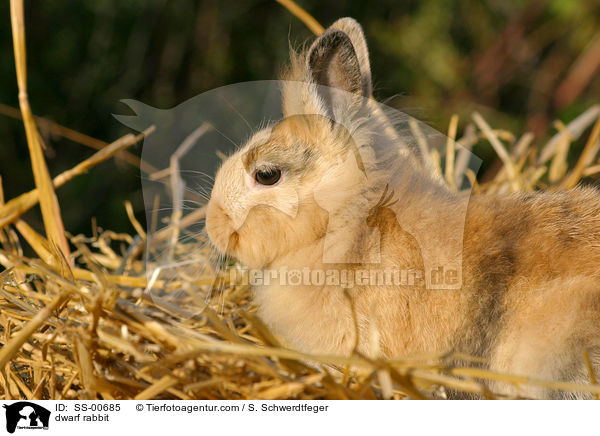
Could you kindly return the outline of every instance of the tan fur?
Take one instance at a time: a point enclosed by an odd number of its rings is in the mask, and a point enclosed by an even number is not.
[[[600,194],[593,188],[577,188],[568,192],[466,197],[450,193],[406,156],[392,170],[377,168],[377,160],[367,150],[374,132],[382,129],[377,117],[353,95],[370,98],[370,68],[361,26],[349,18],[334,24],[328,31],[342,30],[354,47],[361,68],[347,90],[356,93],[347,97],[322,93],[311,71],[311,51],[293,57],[282,88],[284,120],[260,132],[224,163],[217,175],[207,214],[207,231],[215,246],[253,268],[276,269],[371,269],[372,263],[325,264],[323,257],[326,234],[334,240],[334,254],[380,255],[378,267],[422,271],[429,258],[450,259],[454,256],[461,257],[462,285],[459,289],[426,290],[425,286],[355,286],[344,291],[340,286],[294,286],[275,284],[258,286],[253,290],[261,318],[291,345],[310,352],[348,355],[356,348],[365,355],[395,357],[426,351],[458,351],[486,358],[485,368],[545,379],[585,382],[588,378],[582,355],[586,349],[600,370]],[[353,66],[342,64],[351,52],[343,35],[335,34],[339,43],[328,78],[344,85],[345,81],[335,75]],[[258,186],[252,179],[255,169],[270,164],[283,169],[282,181],[275,187]],[[523,391],[500,385],[492,387],[501,392],[542,398],[560,396],[558,392],[531,389]],[[336,164],[355,155],[359,171],[349,173]],[[320,50],[312,59],[326,58],[328,47],[319,40],[312,45]],[[391,186],[389,200],[377,202],[383,184]],[[369,173],[369,188],[361,187],[362,172]],[[369,236],[374,228],[378,233],[377,245]],[[452,247],[463,247],[457,254]],[[327,193],[319,198],[315,191]]]

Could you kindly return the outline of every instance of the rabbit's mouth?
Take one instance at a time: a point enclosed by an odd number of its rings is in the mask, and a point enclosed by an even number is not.
[[[213,201],[210,201],[207,208],[206,223],[206,227],[209,238],[212,243],[221,253],[228,254],[233,254],[239,244],[239,233],[234,230],[231,219],[224,209],[217,203]]]

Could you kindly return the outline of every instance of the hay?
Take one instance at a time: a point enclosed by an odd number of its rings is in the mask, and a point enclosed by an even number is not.
[[[592,370],[589,385],[531,379],[478,369],[478,359],[459,355],[427,354],[391,360],[372,360],[356,354],[350,357],[311,355],[284,348],[255,314],[247,285],[230,280],[227,269],[190,278],[184,267],[174,269],[169,281],[160,277],[156,265],[143,263],[147,235],[128,204],[125,209],[137,236],[96,229],[92,238],[61,232],[60,210],[53,190],[142,139],[150,130],[136,137],[128,135],[108,145],[56,124],[48,124],[58,133],[101,146],[101,150],[77,166],[51,180],[42,154],[36,124],[49,123],[32,115],[25,93],[20,108],[26,128],[37,188],[5,203],[0,183],[0,291],[0,391],[3,399],[282,399],[323,399],[430,398],[449,389],[495,398],[480,381],[497,380],[519,387],[531,385],[600,395],[600,389]],[[559,132],[544,145],[536,144],[529,132],[518,138],[512,133],[493,129],[480,114],[475,113],[457,143],[468,149],[483,139],[489,141],[504,166],[486,183],[479,183],[473,173],[466,170],[477,196],[489,193],[573,188],[583,177],[592,177],[600,173],[597,151],[600,128],[600,109],[594,106],[565,127],[558,123]],[[192,282],[206,291],[200,300],[208,304],[198,313],[190,313],[162,298],[150,298],[145,290],[160,289],[166,296]],[[187,250],[171,235],[178,234],[203,217],[203,208],[184,217],[176,216],[166,228],[154,234],[151,244],[169,244],[174,253]],[[13,28],[20,92],[26,91],[25,54],[22,1],[12,0]],[[442,171],[439,154],[430,150],[423,135],[415,134],[431,168],[452,185],[456,175],[465,172],[466,164],[459,158],[446,160]],[[47,238],[37,233],[21,217],[30,207],[41,204]],[[454,158],[458,119],[455,115],[450,122],[447,149]],[[583,153],[574,165],[567,161],[569,148],[583,145]],[[24,241],[32,247],[38,257],[23,256]],[[118,155],[133,164],[143,164],[131,155]],[[187,295],[190,305],[197,305],[198,296]],[[67,235],[73,251],[60,241]],[[173,173],[163,168],[162,175]],[[200,235],[199,246],[206,242]]]

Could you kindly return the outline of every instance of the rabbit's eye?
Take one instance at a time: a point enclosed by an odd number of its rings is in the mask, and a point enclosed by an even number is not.
[[[276,184],[280,180],[281,176],[281,169],[266,169],[264,170],[258,170],[255,174],[255,178],[256,182],[262,185],[270,186]]]

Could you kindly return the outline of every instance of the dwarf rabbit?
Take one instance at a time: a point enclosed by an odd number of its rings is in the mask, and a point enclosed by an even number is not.
[[[307,352],[348,355],[356,351],[371,357],[395,357],[427,351],[456,351],[484,358],[486,368],[511,374],[586,383],[590,376],[582,354],[586,349],[597,371],[600,361],[600,194],[596,189],[579,187],[566,192],[468,196],[449,190],[401,146],[402,140],[386,133],[390,122],[373,101],[369,57],[361,26],[351,18],[342,18],[329,27],[308,49],[292,54],[291,65],[283,72],[281,89],[283,118],[253,135],[248,142],[226,160],[217,173],[207,210],[206,227],[210,240],[219,251],[233,256],[250,268],[289,273],[284,281],[274,276],[252,287],[260,317],[290,345]],[[539,388],[517,391],[515,387],[491,386],[501,393],[539,398],[570,398],[570,394]],[[444,282],[440,287],[432,278],[439,272]],[[350,274],[354,279],[341,283],[339,275]]]

